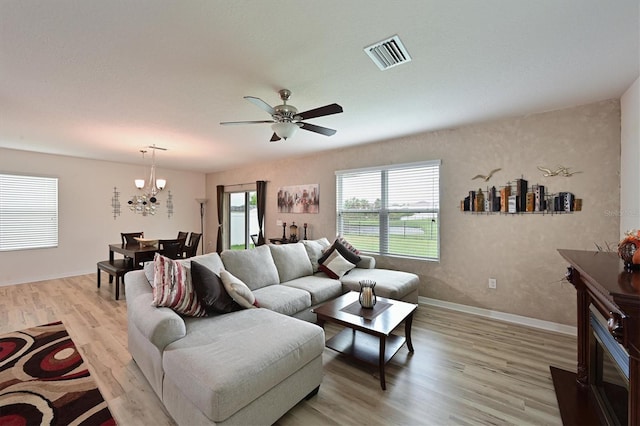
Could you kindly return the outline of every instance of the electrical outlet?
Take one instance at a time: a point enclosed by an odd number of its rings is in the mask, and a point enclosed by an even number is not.
[[[489,278],[488,285],[489,288],[492,289],[496,289],[497,285],[497,280],[494,278]]]

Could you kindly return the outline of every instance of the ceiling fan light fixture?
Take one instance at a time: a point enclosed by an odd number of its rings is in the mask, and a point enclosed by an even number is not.
[[[295,123],[291,122],[278,122],[280,123],[275,123],[271,126],[275,134],[279,137],[285,140],[293,136],[297,130],[299,126]]]

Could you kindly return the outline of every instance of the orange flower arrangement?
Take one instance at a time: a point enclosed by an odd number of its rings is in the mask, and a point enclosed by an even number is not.
[[[618,253],[619,255],[627,265],[640,265],[640,230],[632,230],[625,232],[625,238],[622,239],[618,245]]]
[[[625,237],[619,244],[619,246],[623,244],[629,243],[633,243],[636,247],[636,248],[640,248],[640,230],[632,230],[630,231],[626,231],[625,233]]]

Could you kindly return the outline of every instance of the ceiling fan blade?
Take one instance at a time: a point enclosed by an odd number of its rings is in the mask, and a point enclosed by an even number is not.
[[[269,114],[274,116],[275,112],[274,108],[261,99],[256,97],[246,96],[243,98],[245,99],[262,109],[269,113]]]
[[[310,131],[321,134],[327,136],[331,136],[335,134],[336,130],[324,127],[311,124],[307,123],[297,123],[302,129]]]
[[[270,140],[271,142],[275,142],[281,140],[281,138],[275,133],[274,132]]]
[[[303,120],[334,114],[341,113],[344,111],[340,105],[334,103],[329,105],[310,110],[297,114],[296,115],[296,119]]]
[[[220,125],[235,125],[254,124],[270,123],[274,123],[274,121],[272,120],[261,120],[259,121],[246,121],[226,122],[220,122]]]

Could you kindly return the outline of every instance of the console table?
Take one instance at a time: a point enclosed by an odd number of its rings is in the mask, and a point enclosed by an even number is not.
[[[570,265],[567,271],[567,278],[577,291],[577,374],[551,367],[551,371],[562,418],[564,424],[603,424],[616,423],[607,414],[606,404],[596,390],[597,373],[596,368],[596,344],[593,329],[590,308],[599,312],[606,322],[605,330],[628,352],[628,384],[627,425],[640,425],[640,272],[627,272],[617,253],[570,250],[558,250],[560,254]]]

